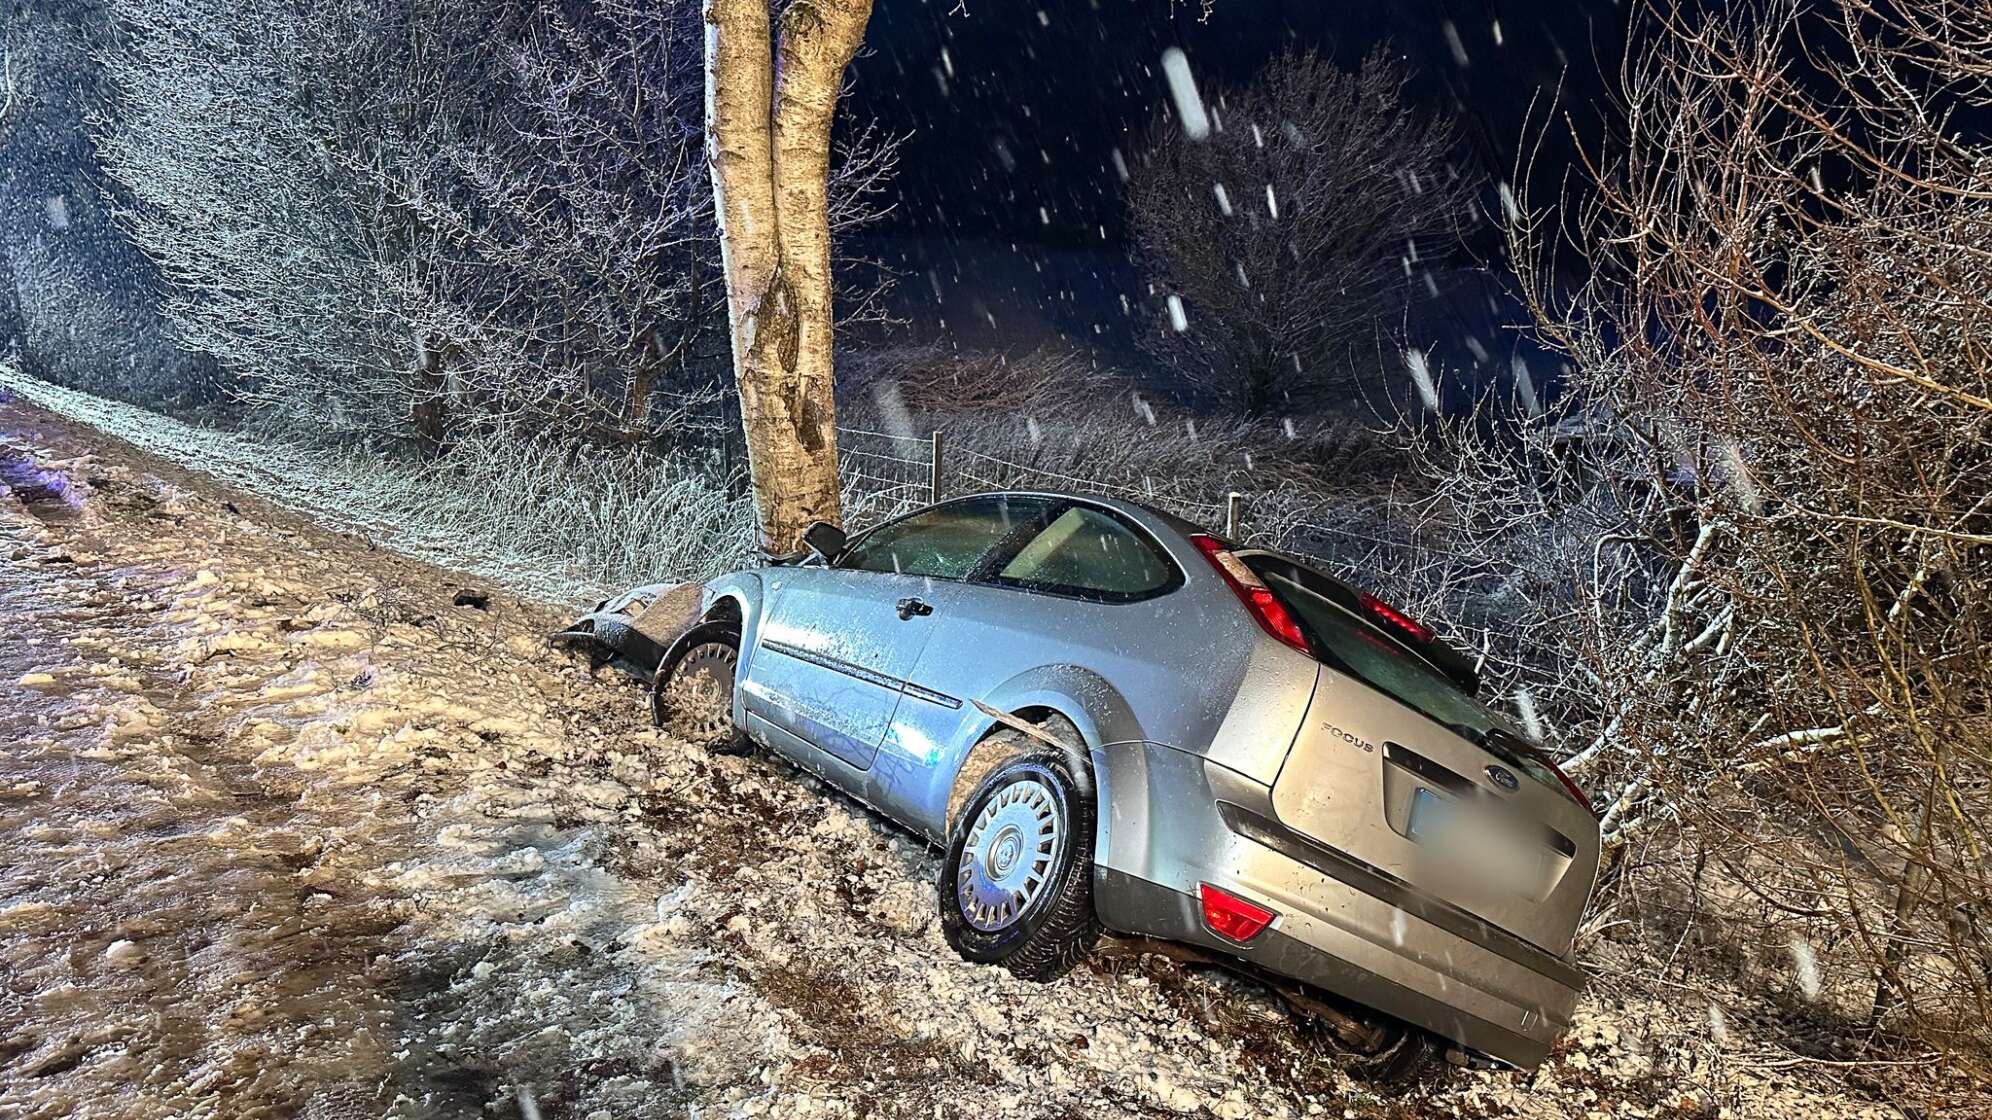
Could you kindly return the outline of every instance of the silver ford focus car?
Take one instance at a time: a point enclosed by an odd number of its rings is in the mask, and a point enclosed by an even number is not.
[[[829,524],[811,527],[807,552],[698,586],[643,589],[601,607],[572,630],[652,674],[658,710],[683,728],[778,752],[943,847],[939,904],[946,940],[965,957],[1050,981],[1084,959],[1104,928],[1254,973],[1333,1023],[1344,1042],[1380,1053],[1446,1039],[1453,1060],[1538,1065],[1569,1020],[1585,977],[1567,955],[1597,871],[1600,830],[1583,794],[1498,714],[1476,700],[1473,667],[1394,607],[1282,554],[1237,546],[1186,522],[1123,500],[1007,491],[945,501],[848,538]]]

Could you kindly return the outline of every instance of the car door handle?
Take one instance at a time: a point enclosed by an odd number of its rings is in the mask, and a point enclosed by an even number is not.
[[[933,606],[916,597],[908,597],[899,599],[896,605],[897,614],[900,620],[904,621],[916,616],[927,616],[933,614]]]

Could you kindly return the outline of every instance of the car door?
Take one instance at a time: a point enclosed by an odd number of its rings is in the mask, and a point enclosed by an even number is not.
[[[871,778],[868,799],[933,836],[942,833],[948,791],[967,736],[987,719],[974,705],[1023,673],[1037,673],[1044,687],[1080,691],[1088,680],[1104,681],[1112,687],[1195,705],[1199,692],[1187,682],[1172,680],[1153,654],[1152,643],[1167,638],[1157,628],[1156,600],[1183,585],[1183,574],[1155,541],[1114,512],[1088,503],[1060,500],[1047,512],[1038,530],[995,551],[969,579],[956,586],[946,612],[936,612],[932,635],[914,668]],[[1182,619],[1194,631],[1196,619]]]
[[[747,710],[856,772],[870,767],[901,696],[903,685],[962,579],[1015,528],[1017,507],[1005,496],[992,495],[954,501],[923,510],[861,535],[834,565],[788,568],[770,579],[768,603],[743,697]]]

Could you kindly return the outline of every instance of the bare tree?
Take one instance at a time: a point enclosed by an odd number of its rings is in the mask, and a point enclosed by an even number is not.
[[[1360,389],[1351,353],[1361,343],[1373,344],[1425,288],[1429,271],[1456,247],[1459,227],[1469,214],[1472,185],[1448,161],[1454,131],[1445,119],[1416,112],[1404,100],[1405,73],[1381,48],[1350,74],[1310,51],[1289,50],[1273,61],[1249,86],[1216,95],[1219,127],[1196,139],[1170,116],[1154,122],[1145,149],[1130,170],[1129,205],[1143,260],[1171,305],[1151,341],[1171,366],[1219,392],[1252,415],[1264,415],[1299,395],[1345,407]]]
[[[726,278],[734,366],[764,549],[790,548],[811,521],[840,519],[833,392],[831,243],[827,191],[832,119],[846,68],[861,44],[871,0],[798,0],[785,6],[773,27],[767,0],[706,0],[708,142]]]
[[[1462,555],[1451,571],[1453,593],[1500,600],[1486,633],[1493,678],[1532,690],[1551,740],[1598,797],[1608,836],[1619,842],[1653,826],[1675,828],[1722,864],[1748,905],[1714,915],[1728,936],[1801,937],[1851,953],[1871,983],[1868,1025],[1983,1046],[1992,1005],[1992,696],[1992,353],[1982,343],[1992,329],[1991,143],[1957,123],[1992,106],[1992,10],[1966,3],[1816,5],[1780,0],[1719,14],[1672,2],[1651,4],[1622,77],[1626,130],[1586,161],[1590,181],[1560,208],[1537,213],[1521,198],[1511,239],[1541,336],[1574,363],[1564,395],[1542,414],[1499,410],[1441,430],[1422,448],[1438,486],[1426,510],[1432,534]],[[1589,256],[1582,275],[1559,275],[1556,238],[1566,235]]]
[[[697,4],[591,0],[569,5],[439,3],[114,0],[119,32],[101,47],[114,97],[96,126],[110,168],[132,193],[123,224],[167,275],[168,308],[184,345],[225,361],[262,420],[311,438],[415,443],[428,451],[495,445],[488,435],[555,432],[572,441],[650,443],[715,423],[723,393],[724,293],[710,179],[704,160],[702,25]],[[827,195],[832,226],[845,230],[877,216],[876,190],[893,168],[895,144],[862,127],[839,147]],[[841,310],[848,316],[878,313],[877,287],[862,270],[847,270]]]
[[[0,165],[0,229],[0,348],[32,372],[70,385],[140,400],[149,405],[185,406],[199,399],[204,383],[197,365],[172,345],[152,304],[153,278],[143,257],[127,242],[113,221],[111,184],[106,183],[82,126],[100,83],[87,43],[104,14],[97,3],[33,1],[11,5],[0,21]]]
[[[231,368],[264,417],[329,436],[390,437],[404,433],[411,407],[408,313],[394,286],[406,249],[378,226],[378,202],[341,173],[342,145],[359,138],[340,106],[317,83],[313,8],[258,0],[233,5],[194,0],[114,0],[115,32],[103,45],[103,62],[113,95],[98,123],[99,147],[109,172],[130,191],[122,223],[166,279],[165,311],[185,347],[212,354]]]

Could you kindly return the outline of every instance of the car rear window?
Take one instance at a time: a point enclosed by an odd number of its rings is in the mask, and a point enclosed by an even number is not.
[[[1455,681],[1378,631],[1360,616],[1280,571],[1277,566],[1254,563],[1253,567],[1273,593],[1301,623],[1322,662],[1384,694],[1529,773],[1537,781],[1557,788],[1560,783],[1498,714],[1463,691]]]

